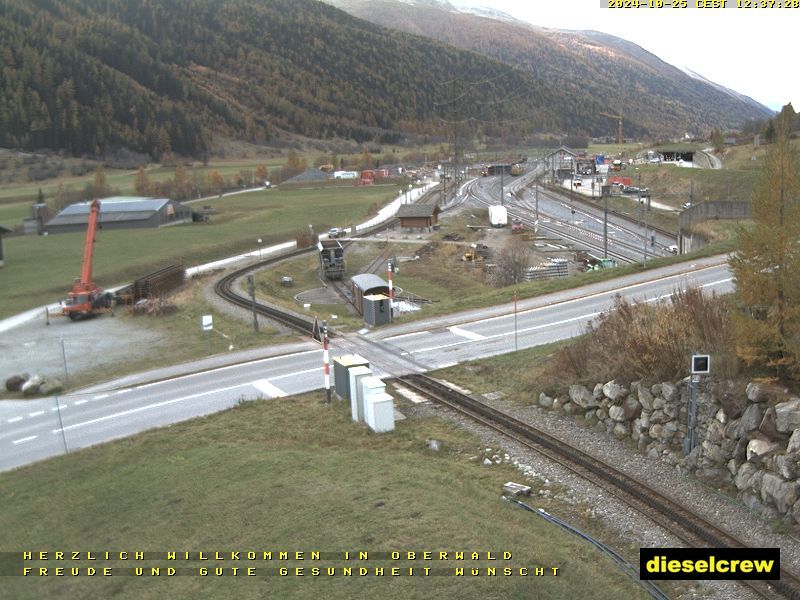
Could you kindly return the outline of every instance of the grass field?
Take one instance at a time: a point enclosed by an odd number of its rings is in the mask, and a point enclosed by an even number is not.
[[[181,225],[159,229],[113,230],[99,231],[95,247],[94,275],[99,285],[108,287],[128,282],[164,265],[182,261],[188,265],[197,264],[257,248],[260,238],[263,246],[286,241],[311,223],[317,231],[326,231],[329,227],[358,222],[364,219],[376,205],[380,205],[393,198],[395,186],[323,189],[265,190],[203,202],[219,211],[208,223]],[[0,272],[0,318],[35,306],[56,301],[65,296],[80,271],[85,233],[78,232],[46,236],[11,237],[4,240],[5,267]]]
[[[4,577],[3,596],[10,598],[216,598],[223,595],[238,598],[435,598],[490,599],[644,598],[645,594],[592,546],[499,499],[502,484],[523,477],[509,465],[486,467],[469,457],[483,450],[483,442],[439,419],[415,417],[399,423],[393,434],[375,435],[350,420],[349,407],[338,401],[327,407],[317,394],[278,400],[251,402],[223,413],[178,424],[12,471],[0,477],[0,551],[217,551],[368,552],[371,558],[363,562],[350,561],[347,566],[453,569],[494,566],[559,568],[559,576],[524,577],[382,576],[310,576],[311,566],[344,568],[344,560],[260,562],[245,564],[261,569],[305,566],[307,576],[217,577]],[[510,561],[403,561],[377,557],[375,553],[397,551],[505,551],[513,552]],[[557,516],[581,511],[550,498],[531,501]],[[597,534],[602,525],[569,516],[578,525]],[[617,548],[635,562],[639,549],[617,542]],[[440,441],[441,451],[431,452],[425,445],[430,437]],[[168,566],[166,560],[124,566]],[[177,566],[196,570],[202,563],[188,562]]]

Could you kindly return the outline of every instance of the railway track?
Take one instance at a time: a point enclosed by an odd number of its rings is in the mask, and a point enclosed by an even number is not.
[[[548,457],[582,477],[594,483],[677,536],[687,544],[698,547],[733,548],[743,548],[747,545],[729,533],[661,493],[611,466],[528,424],[514,418],[451,388],[425,375],[410,375],[399,379],[404,385],[481,423]],[[774,581],[741,581],[762,597],[773,599],[778,595],[790,599],[800,599],[800,578],[786,569],[781,569],[781,579]]]
[[[279,261],[300,256],[315,251],[314,247],[296,250],[240,268],[222,277],[215,285],[215,291],[220,297],[233,304],[251,310],[253,306],[252,300],[245,296],[238,294],[233,288],[236,280],[254,270],[275,264]],[[255,302],[255,309],[257,313],[303,334],[311,335],[314,325],[313,321],[294,313],[261,303]],[[332,331],[328,337],[334,337]]]
[[[231,303],[249,310],[253,310],[253,301],[248,297],[237,293],[234,288],[234,282],[254,270],[270,266],[282,260],[293,258],[315,251],[316,247],[311,247],[292,251],[247,265],[227,274],[217,281],[214,288],[217,295]],[[261,303],[256,301],[255,309],[258,314],[275,321],[289,328],[305,335],[311,335],[320,342],[318,332],[314,331],[314,321],[290,311]],[[360,235],[370,235],[388,228],[392,228],[400,222],[396,219],[391,219],[386,222],[375,226],[363,231]],[[341,282],[332,282],[335,291],[349,303],[355,306],[352,296]],[[430,203],[437,200],[438,191],[432,190],[427,193],[419,200],[423,203]],[[328,337],[335,338],[335,333],[331,331]],[[351,242],[345,242],[345,246]]]

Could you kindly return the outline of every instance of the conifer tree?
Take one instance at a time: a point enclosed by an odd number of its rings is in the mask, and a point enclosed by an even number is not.
[[[731,258],[729,263],[734,275],[738,308],[733,318],[737,355],[748,365],[768,368],[779,377],[800,378],[800,157],[789,141],[789,120],[778,117],[775,122],[777,136],[775,143],[768,152],[764,172],[752,198],[752,215],[754,223],[752,227],[738,226],[739,249]]]

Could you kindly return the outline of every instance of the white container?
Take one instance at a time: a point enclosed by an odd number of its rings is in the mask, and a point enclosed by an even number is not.
[[[371,377],[372,373],[371,369],[365,366],[356,366],[348,369],[351,410],[352,420],[358,422],[365,422],[365,410],[361,385],[361,381],[366,377]]]
[[[367,425],[374,431],[378,433],[393,431],[395,428],[393,397],[386,392],[368,394],[365,398],[366,420]]]

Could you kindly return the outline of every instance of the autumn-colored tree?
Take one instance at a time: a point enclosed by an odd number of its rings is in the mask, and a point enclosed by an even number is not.
[[[752,200],[753,227],[738,227],[739,250],[729,261],[734,277],[739,308],[733,319],[737,353],[742,360],[749,365],[768,368],[780,377],[800,378],[800,264],[800,157],[788,140],[789,120],[779,117],[774,120],[777,134],[775,143],[768,152],[763,175]]]
[[[213,193],[217,194],[221,194],[222,190],[224,186],[224,178],[217,170],[213,170],[208,176],[208,187]]]
[[[185,200],[191,198],[191,182],[185,168],[180,164],[176,167],[173,188],[173,198],[177,200]]]
[[[95,170],[93,177],[92,183],[88,184],[85,189],[85,196],[93,198],[100,198],[108,196],[111,192],[111,188],[107,183],[105,172],[102,165],[98,165]]]
[[[284,171],[284,178],[288,178],[303,172],[307,169],[307,161],[294,150],[289,150],[287,157],[287,162]]]
[[[137,194],[141,196],[149,196],[153,195],[154,187],[147,174],[144,167],[139,167],[135,180],[134,187]]]
[[[255,171],[255,175],[256,181],[263,183],[268,180],[268,171],[266,165],[258,165]]]

